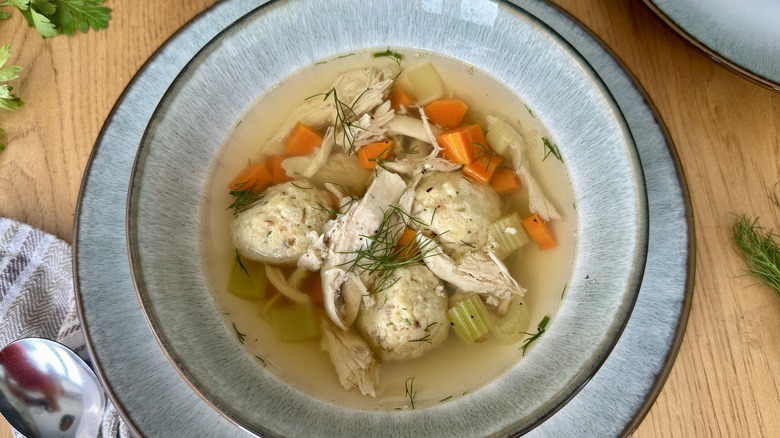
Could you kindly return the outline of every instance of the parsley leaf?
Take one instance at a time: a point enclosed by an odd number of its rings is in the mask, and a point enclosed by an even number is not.
[[[40,12],[33,5],[26,11],[22,12],[28,20],[28,21],[38,32],[42,37],[46,38],[55,37],[58,33],[56,27],[47,16]]]
[[[58,7],[52,18],[58,26],[60,32],[67,35],[71,35],[78,31],[86,33],[90,29],[97,31],[108,27],[111,9],[103,6],[104,0],[57,0]]]
[[[17,7],[30,26],[34,27],[42,37],[47,38],[60,34],[73,35],[76,31],[87,32],[91,29],[96,31],[107,28],[110,17],[111,8],[103,6],[104,0],[7,0],[0,5]],[[11,15],[3,11],[0,15],[0,19],[7,19]]]
[[[21,67],[17,66],[4,66],[12,54],[10,46],[6,44],[0,48],[0,108],[8,110],[15,110],[22,106],[24,102],[19,98],[12,94],[12,87],[1,83],[15,79],[18,77],[18,73],[21,71]]]

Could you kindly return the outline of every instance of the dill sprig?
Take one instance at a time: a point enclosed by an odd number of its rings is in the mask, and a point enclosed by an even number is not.
[[[420,338],[410,340],[410,342],[425,342],[430,344],[432,343],[431,338],[430,328],[438,323],[436,322],[432,322],[424,329],[425,335]]]
[[[389,58],[393,60],[400,66],[401,61],[404,59],[404,55],[400,53],[396,52],[392,50],[391,51],[389,47],[384,51],[371,53],[373,58],[385,57]]]
[[[240,213],[256,205],[259,201],[263,199],[264,195],[261,189],[257,187],[257,180],[250,187],[246,187],[248,181],[239,185],[236,189],[229,191],[229,193],[233,198],[233,202],[226,209],[233,209],[234,216],[236,216]]]
[[[414,384],[415,376],[408,378],[405,382],[405,396],[409,398],[411,407],[411,409],[415,409],[414,400],[415,402],[416,394],[417,393],[414,389]]]
[[[334,130],[337,132],[341,127],[342,135],[342,144],[349,145],[349,153],[350,155],[355,153],[354,143],[356,135],[352,130],[366,130],[362,127],[355,123],[359,118],[358,114],[354,112],[354,107],[362,97],[370,89],[367,88],[357,97],[351,106],[339,99],[337,90],[333,87],[325,93],[320,93],[309,97],[307,100],[316,97],[323,96],[323,101],[332,97],[334,101],[336,112],[336,119],[334,123]]]
[[[770,230],[766,230],[759,226],[757,217],[752,218],[743,214],[734,221],[732,228],[732,233],[735,244],[744,257],[747,263],[747,272],[772,289],[773,294],[780,301],[780,247],[777,239],[778,235]],[[776,203],[776,196],[772,201]]]
[[[385,167],[385,163],[394,161],[394,158],[382,158],[385,154],[389,154],[391,150],[390,145],[388,147],[382,150],[377,156],[373,158],[369,158],[368,162],[375,162],[377,166],[387,171],[391,170]]]
[[[324,211],[334,216],[336,216],[345,212],[348,211],[351,206],[361,198],[355,195],[348,189],[342,185],[336,182],[328,182],[334,185],[340,189],[344,195],[350,199],[347,203],[335,209],[325,206],[317,202],[317,207],[315,207],[317,210]]]
[[[545,161],[549,155],[552,155],[561,162],[563,162],[562,156],[557,145],[553,143],[545,137],[541,137],[546,150],[544,157],[542,161]]]
[[[235,258],[236,266],[240,267],[240,268],[245,274],[245,275],[249,276],[249,273],[247,269],[243,263],[238,250],[237,248],[235,251]],[[235,265],[234,268],[235,270]]]
[[[416,238],[402,245],[397,244],[406,227],[415,224],[418,228],[429,225],[405,212],[398,207],[391,205],[389,209],[385,211],[376,232],[372,235],[361,235],[369,244],[355,251],[349,252],[355,257],[344,265],[349,265],[348,272],[354,272],[371,274],[377,276],[374,282],[372,294],[380,292],[392,286],[396,281],[390,282],[395,271],[399,268],[417,263],[432,255],[435,245],[432,238],[419,245]]]
[[[236,323],[232,323],[232,326],[240,343],[243,344],[245,343],[245,337],[246,335],[240,332],[237,328],[235,324]]]
[[[397,64],[398,68],[398,72],[393,79],[392,86],[396,86],[395,85],[398,79],[404,69],[402,63],[404,56],[403,54],[393,51],[389,47],[384,51],[371,53],[373,58],[386,57],[391,59]]]
[[[494,155],[496,154],[492,151],[489,147],[478,142],[472,142],[471,145],[476,147],[479,150],[476,154],[475,161],[483,156],[487,156],[488,160],[485,166],[485,170],[489,169]]]
[[[535,342],[546,330],[547,325],[550,320],[549,316],[545,315],[542,319],[537,326],[537,332],[532,334],[527,332],[522,332],[529,336],[523,343],[520,347],[523,353],[523,357],[526,354],[527,350],[533,342]]]

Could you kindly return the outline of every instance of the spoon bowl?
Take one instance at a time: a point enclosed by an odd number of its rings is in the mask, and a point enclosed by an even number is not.
[[[93,437],[98,435],[105,403],[105,395],[96,376],[85,362],[71,350],[61,344],[47,339],[35,338],[25,338],[13,342],[0,350],[0,412],[15,429],[27,437]]]

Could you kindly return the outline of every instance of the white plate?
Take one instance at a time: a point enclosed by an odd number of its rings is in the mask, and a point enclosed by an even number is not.
[[[82,188],[76,222],[76,270],[81,313],[101,377],[118,407],[141,435],[224,436],[246,433],[210,408],[178,375],[155,342],[136,299],[127,262],[124,224],[126,191],[134,154],[152,113],[165,90],[189,59],[221,30],[260,2],[224,1],[197,18],[172,39],[149,61],[121,98],[94,149]],[[542,436],[615,436],[632,430],[654,399],[669,370],[680,342],[689,306],[692,262],[692,237],[689,224],[689,209],[683,182],[665,132],[635,84],[598,42],[555,8],[529,1],[517,3],[566,38],[605,80],[627,118],[642,160],[650,204],[650,248],[645,276],[637,304],[622,337],[602,368],[574,399],[530,433]]]
[[[780,2],[776,0],[644,0],[647,5],[665,22],[680,35],[713,58],[740,74],[765,86],[780,90]]]

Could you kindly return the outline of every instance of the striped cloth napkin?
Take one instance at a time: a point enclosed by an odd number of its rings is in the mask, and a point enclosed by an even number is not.
[[[91,364],[80,323],[75,300],[72,271],[72,250],[66,242],[32,227],[10,219],[0,218],[0,349],[18,338],[35,337],[52,339],[67,346]],[[109,401],[106,407],[101,433],[102,437],[132,437],[131,432],[121,420],[116,410]],[[23,436],[15,431],[16,438]]]

